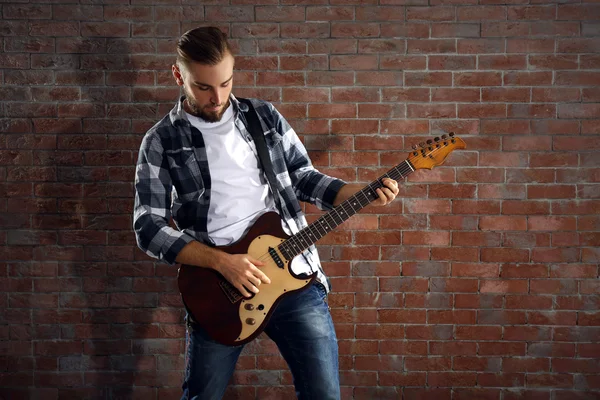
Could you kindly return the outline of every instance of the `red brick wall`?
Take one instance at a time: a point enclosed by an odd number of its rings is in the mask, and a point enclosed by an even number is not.
[[[407,157],[411,145],[453,130],[465,140],[469,149],[452,153],[444,166],[415,174],[402,187],[401,198],[390,207],[358,216],[323,241],[320,250],[335,288],[330,301],[339,336],[344,399],[597,399],[600,394],[600,285],[598,280],[600,233],[600,5],[593,2],[528,0],[379,0],[264,0],[255,5],[243,0],[195,2],[163,0],[75,2],[71,0],[33,3],[2,1],[0,29],[0,255],[0,398],[30,398],[178,398],[184,349],[181,305],[176,285],[176,269],[155,263],[137,250],[131,229],[132,183],[137,148],[145,131],[170,109],[179,92],[170,75],[174,38],[197,24],[214,23],[229,31],[237,51],[236,95],[261,97],[275,102],[301,135],[319,169],[352,181],[367,182]],[[228,398],[292,399],[291,377],[272,342],[265,339],[252,343],[243,354]]]

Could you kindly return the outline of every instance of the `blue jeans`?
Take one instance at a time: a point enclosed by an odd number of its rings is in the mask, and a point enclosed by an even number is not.
[[[333,324],[326,300],[326,291],[320,283],[316,283],[300,293],[293,293],[279,303],[264,331],[277,345],[291,371],[298,400],[340,400],[340,395],[337,340]],[[182,400],[221,400],[235,367],[243,346],[226,346],[214,341],[197,325],[188,326],[186,366]]]

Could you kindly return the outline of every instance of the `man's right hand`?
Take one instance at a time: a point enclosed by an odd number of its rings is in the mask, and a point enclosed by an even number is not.
[[[271,283],[270,279],[258,268],[265,265],[265,263],[247,254],[236,254],[232,255],[224,253],[215,264],[213,268],[229,281],[244,297],[251,297],[253,292],[255,294],[259,292],[258,286],[263,283],[267,284]]]

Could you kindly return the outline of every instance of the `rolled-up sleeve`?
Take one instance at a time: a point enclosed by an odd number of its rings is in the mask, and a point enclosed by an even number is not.
[[[159,137],[155,131],[150,131],[144,138],[141,144],[135,174],[135,195],[133,217],[133,226],[138,247],[150,256],[171,264],[175,264],[177,256],[186,244],[194,240],[192,236],[172,228],[169,224],[171,217],[171,201],[172,183],[169,171],[167,158]]]
[[[272,111],[275,116],[276,129],[283,135],[283,153],[296,195],[299,200],[313,204],[322,210],[329,210],[333,207],[334,199],[341,188],[345,185],[344,181],[324,174],[314,168],[309,157],[305,147],[298,137],[294,130],[280,113],[273,107]]]

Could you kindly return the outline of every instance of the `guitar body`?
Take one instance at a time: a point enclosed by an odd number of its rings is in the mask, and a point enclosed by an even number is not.
[[[418,169],[430,169],[443,163],[452,150],[466,148],[465,142],[452,133],[416,145],[405,161],[399,164],[302,230],[290,237],[282,230],[279,214],[271,212],[262,215],[256,222],[244,238],[232,245],[220,249],[230,254],[248,254],[267,263],[260,269],[271,279],[271,284],[260,286],[259,293],[250,298],[246,298],[218,273],[211,269],[186,265],[182,265],[179,271],[178,284],[184,302],[193,319],[208,332],[214,340],[227,345],[240,345],[251,341],[261,333],[279,302],[289,294],[305,288],[316,278],[316,272],[310,275],[296,276],[291,272],[290,263],[293,258],[378,197],[376,189],[383,187],[382,178],[402,179]]]
[[[182,265],[179,270],[178,283],[183,300],[194,321],[200,325],[215,341],[232,346],[244,344],[254,339],[263,331],[278,303],[289,294],[305,288],[316,278],[316,274],[296,276],[290,269],[291,263],[276,248],[288,238],[281,226],[281,219],[277,213],[269,212],[260,217],[245,236],[233,245],[218,248],[230,254],[248,254],[266,263],[260,268],[270,279],[272,283],[260,285],[258,293],[249,298],[245,298],[221,275],[212,269],[186,265]]]

